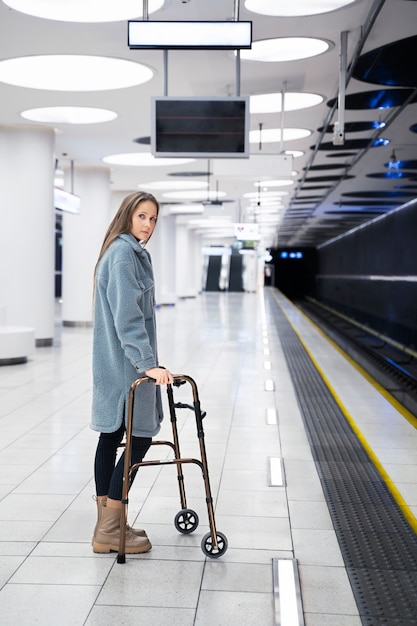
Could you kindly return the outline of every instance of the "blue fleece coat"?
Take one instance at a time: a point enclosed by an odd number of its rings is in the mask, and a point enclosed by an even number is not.
[[[128,395],[132,382],[145,375],[145,371],[158,365],[156,332],[154,282],[150,255],[131,234],[121,234],[110,246],[101,259],[97,269],[94,305],[93,346],[93,391],[91,429],[101,432],[115,432],[127,417]],[[160,388],[153,383],[143,382],[136,388],[134,405],[133,436],[152,437],[158,433],[163,416]]]

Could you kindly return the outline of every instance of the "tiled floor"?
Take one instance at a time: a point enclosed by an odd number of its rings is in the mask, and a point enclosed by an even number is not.
[[[177,374],[188,374],[196,380],[203,409],[208,412],[204,422],[211,486],[216,505],[216,527],[228,537],[229,549],[220,559],[207,559],[200,547],[201,538],[209,530],[202,477],[197,465],[184,466],[187,505],[198,512],[201,524],[193,534],[179,534],[172,523],[180,507],[174,466],[141,468],[130,495],[129,522],[145,527],[154,547],[150,553],[126,557],[126,565],[116,564],[116,555],[99,555],[92,553],[91,536],[95,521],[92,470],[97,434],[89,430],[91,329],[58,327],[54,348],[39,348],[27,364],[0,368],[0,622],[2,626],[128,625],[161,626],[271,626],[275,623],[272,558],[294,558],[298,559],[305,626],[357,626],[361,623],[315,468],[278,337],[271,319],[270,301],[277,293],[268,289],[257,294],[209,293],[158,310],[160,361]],[[338,385],[336,368],[346,368],[346,363],[284,298],[279,300],[324,367],[333,370],[336,391],[349,402],[349,384]],[[406,471],[416,462],[417,446],[408,445],[409,455],[400,466],[380,436],[379,451],[413,499],[416,488]],[[199,458],[194,413],[188,410],[178,412],[182,456]],[[268,477],[268,457],[283,457],[286,487],[270,487]],[[375,431],[367,391],[355,398],[368,428],[367,435]],[[379,410],[394,432],[398,428],[384,399],[378,398]],[[147,458],[162,458],[167,448],[151,448]],[[277,411],[278,424],[267,424],[268,409]],[[158,438],[170,438],[170,423],[167,419]],[[188,386],[177,391],[181,400],[187,401]],[[274,391],[265,391],[265,380],[274,380]],[[402,436],[409,442],[411,425]],[[354,379],[355,390],[363,383]],[[417,499],[410,504],[417,510]]]

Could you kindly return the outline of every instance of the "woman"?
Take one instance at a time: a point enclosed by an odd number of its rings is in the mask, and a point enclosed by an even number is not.
[[[129,391],[132,382],[138,378],[148,376],[155,380],[155,384],[146,382],[138,386],[135,393],[131,465],[141,462],[159,429],[163,417],[160,386],[174,382],[171,373],[158,365],[156,334],[154,284],[150,255],[144,246],[153,233],[158,218],[159,206],[157,201],[150,193],[138,192],[125,197],[106,233],[94,274],[93,390],[91,429],[100,431],[95,460],[95,477],[98,518],[92,541],[94,552],[106,553],[118,550],[121,518],[124,452],[116,464],[117,450],[124,435]],[[126,527],[126,554],[145,553],[151,549],[151,544],[144,530]]]

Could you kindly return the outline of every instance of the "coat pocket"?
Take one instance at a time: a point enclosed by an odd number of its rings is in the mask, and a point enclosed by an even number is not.
[[[144,315],[145,319],[152,319],[154,314],[155,301],[154,288],[154,281],[150,278],[144,278],[139,280],[139,284],[141,288],[142,292],[140,303],[141,308]]]

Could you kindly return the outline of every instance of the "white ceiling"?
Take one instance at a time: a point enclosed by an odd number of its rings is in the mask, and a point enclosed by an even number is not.
[[[241,62],[240,92],[241,96],[282,91],[301,91],[321,94],[325,99],[323,104],[307,109],[284,113],[285,126],[308,128],[313,132],[309,138],[284,143],[285,150],[304,150],[304,157],[294,159],[295,183],[286,202],[287,210],[279,226],[265,241],[267,245],[314,246],[372,217],[369,207],[355,207],[355,214],[346,213],[354,207],[344,206],[342,192],[391,190],[399,182],[367,177],[366,174],[382,172],[394,148],[398,159],[417,159],[417,134],[410,132],[410,126],[417,123],[417,104],[410,104],[402,110],[346,110],[345,122],[384,120],[397,113],[396,119],[380,134],[391,141],[389,146],[353,152],[350,157],[332,158],[333,152],[311,149],[321,141],[332,142],[332,133],[321,135],[317,130],[327,122],[333,124],[337,119],[337,111],[330,120],[327,100],[337,97],[339,85],[339,55],[341,32],[348,31],[348,59],[350,64],[360,45],[361,54],[391,42],[415,35],[417,20],[417,2],[409,0],[359,0],[345,8],[329,13],[306,17],[283,18],[258,15],[245,10],[241,0],[238,19],[253,21],[253,37],[255,41],[272,37],[305,36],[324,38],[334,43],[329,51],[311,59],[282,63]],[[45,20],[16,12],[0,1],[0,59],[43,54],[83,54],[108,56],[137,61],[151,67],[155,72],[152,80],[140,86],[110,91],[74,93],[27,89],[0,83],[0,125],[28,124],[20,115],[23,110],[47,106],[70,105],[105,108],[116,112],[119,116],[112,122],[88,125],[57,125],[56,155],[62,167],[67,167],[72,160],[76,166],[105,166],[102,159],[110,154],[149,151],[149,146],[135,143],[134,138],[150,136],[150,97],[164,95],[164,56],[161,50],[138,51],[127,48],[127,22],[84,24]],[[232,52],[199,50],[179,51],[168,52],[168,96],[227,96],[236,94],[236,61]],[[235,5],[232,0],[166,0],[164,8],[149,17],[153,20],[233,20]],[[140,188],[141,184],[157,180],[173,180],[172,172],[207,171],[208,164],[206,159],[175,167],[111,167],[112,190],[127,192]],[[205,208],[205,215],[213,214],[230,215],[233,221],[251,220],[243,194],[256,191],[252,180],[216,178],[212,175],[209,187],[226,192],[227,201],[220,207]],[[281,127],[281,114],[251,115],[251,129]],[[347,86],[347,94],[384,88],[352,79]],[[316,170],[316,166],[345,162],[352,179],[342,181],[343,169]],[[263,144],[261,154],[270,153],[272,158],[279,153],[280,144]],[[345,134],[346,139],[371,138],[372,131]],[[338,176],[336,181],[314,182],[307,179],[319,176]],[[302,206],[298,201],[312,195],[320,197]],[[375,20],[365,41],[361,42],[372,16]],[[296,217],[293,208],[306,208],[304,215]],[[259,154],[259,146],[252,146],[252,153]],[[159,199],[165,201],[160,192],[155,192]],[[307,172],[303,168],[313,165],[313,169]],[[203,174],[199,180],[208,180]]]

